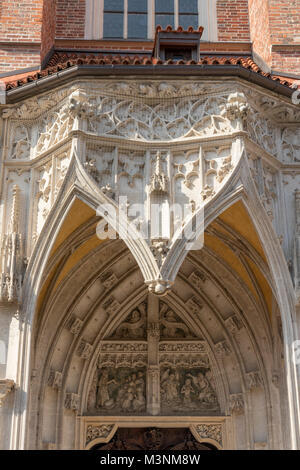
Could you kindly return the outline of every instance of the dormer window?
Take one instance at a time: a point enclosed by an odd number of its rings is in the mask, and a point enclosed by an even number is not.
[[[183,28],[178,28],[177,30],[173,30],[169,27],[163,31],[160,27],[157,27],[153,54],[155,58],[158,58],[162,60],[171,60],[175,62],[182,60],[187,61],[191,60],[198,61],[200,57],[200,42],[203,32],[203,28],[199,26],[198,30],[194,30],[191,26],[188,30],[183,30]]]
[[[191,26],[196,31],[200,25],[205,27],[202,40],[217,41],[216,0],[86,0],[86,31],[85,35],[86,39],[111,39],[146,40],[154,39],[155,35],[156,26],[160,25],[164,29],[169,25],[176,30],[180,25],[185,31]]]

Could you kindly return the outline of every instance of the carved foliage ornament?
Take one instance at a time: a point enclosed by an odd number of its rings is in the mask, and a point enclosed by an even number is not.
[[[104,439],[108,437],[112,430],[114,426],[113,424],[104,424],[102,425],[89,425],[86,430],[86,445],[87,445],[92,441],[96,439],[100,438]]]
[[[200,424],[196,426],[196,430],[198,434],[201,439],[214,439],[221,447],[223,443],[222,432],[222,425],[220,424]]]

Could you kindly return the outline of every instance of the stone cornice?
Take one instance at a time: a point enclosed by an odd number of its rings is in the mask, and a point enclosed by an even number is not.
[[[155,76],[156,79],[168,77],[168,80],[175,79],[186,79],[187,75],[191,78],[198,80],[202,78],[222,77],[227,78],[240,78],[280,94],[284,96],[291,97],[295,90],[277,81],[264,76],[239,65],[175,65],[126,65],[108,64],[110,65],[75,65],[71,67],[53,74],[7,91],[6,96],[7,104],[14,103],[46,91],[52,90],[77,78],[110,77],[112,76],[128,78],[145,77],[149,78]]]

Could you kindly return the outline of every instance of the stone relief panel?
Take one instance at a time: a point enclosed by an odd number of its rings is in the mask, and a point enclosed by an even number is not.
[[[300,129],[290,128],[286,128],[282,130],[282,137],[281,135],[282,143],[282,155],[283,161],[287,163],[300,162]]]
[[[31,129],[23,124],[16,122],[12,127],[11,138],[11,142],[9,154],[9,159],[14,160],[25,160],[30,158],[31,138]]]
[[[158,409],[161,414],[198,415],[219,414],[220,409],[206,342],[198,339],[196,335],[181,317],[164,301],[159,301],[156,312],[152,312],[152,316],[148,318],[148,301],[146,300],[135,307],[125,319],[119,323],[109,338],[101,341],[100,348],[96,369],[93,375],[87,398],[87,414],[92,415],[137,414],[158,414]]]
[[[146,339],[146,319],[147,301],[143,302],[130,313],[125,320],[118,326],[113,334],[112,333],[111,339],[130,339],[134,340],[141,339]]]
[[[125,367],[118,367],[116,368],[99,368],[95,376],[92,388],[90,392],[88,408],[90,412],[93,410],[98,414],[140,414],[146,412],[146,371],[145,367],[133,369]]]
[[[165,368],[161,368],[161,400],[162,412],[168,414],[193,413],[206,414],[204,413],[213,414],[219,412],[219,405],[216,393],[211,383],[211,373],[210,369],[200,368],[194,368],[188,369],[181,367],[175,369]]]
[[[200,424],[196,426],[196,431],[201,439],[212,439],[219,443],[222,447],[223,443],[223,426],[220,424]]]
[[[160,301],[160,337],[166,339],[195,338],[195,334],[191,332],[187,326],[175,313],[166,303]]]
[[[226,85],[222,82],[217,81],[213,83],[186,82],[178,83],[178,81],[166,81],[168,82],[160,81],[146,81],[134,82],[130,81],[124,82],[113,82],[111,81],[104,84],[102,91],[104,90],[111,95],[120,95],[130,97],[134,96],[145,99],[146,102],[164,98],[168,98],[168,99],[180,96],[184,98],[189,98],[197,96],[202,96],[208,94],[230,92],[230,86]]]

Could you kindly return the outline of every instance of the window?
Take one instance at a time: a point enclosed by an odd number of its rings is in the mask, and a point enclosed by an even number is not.
[[[128,0],[128,22],[127,33],[128,31],[127,37],[132,39],[141,38],[147,38],[147,32],[148,26],[147,22],[148,14],[148,0]]]
[[[186,29],[190,26],[193,26],[194,29],[196,29],[200,26],[203,26],[198,24],[199,23],[198,18],[199,14],[198,13],[198,0],[179,0],[179,18],[178,23],[184,28],[182,29]]]
[[[175,20],[174,16],[175,10],[175,4],[174,0],[155,0],[155,26],[160,25],[164,28],[165,28],[169,25],[171,25],[174,29],[175,25]]]
[[[103,26],[103,36],[106,38],[122,38],[124,33],[124,0],[104,0]]]
[[[190,26],[197,30],[199,26],[204,26],[204,32],[201,40],[217,41],[216,0],[86,0],[86,16],[85,39],[123,39],[142,40],[154,38],[156,25],[160,25],[164,28],[169,25],[176,29],[179,25],[186,29]]]

